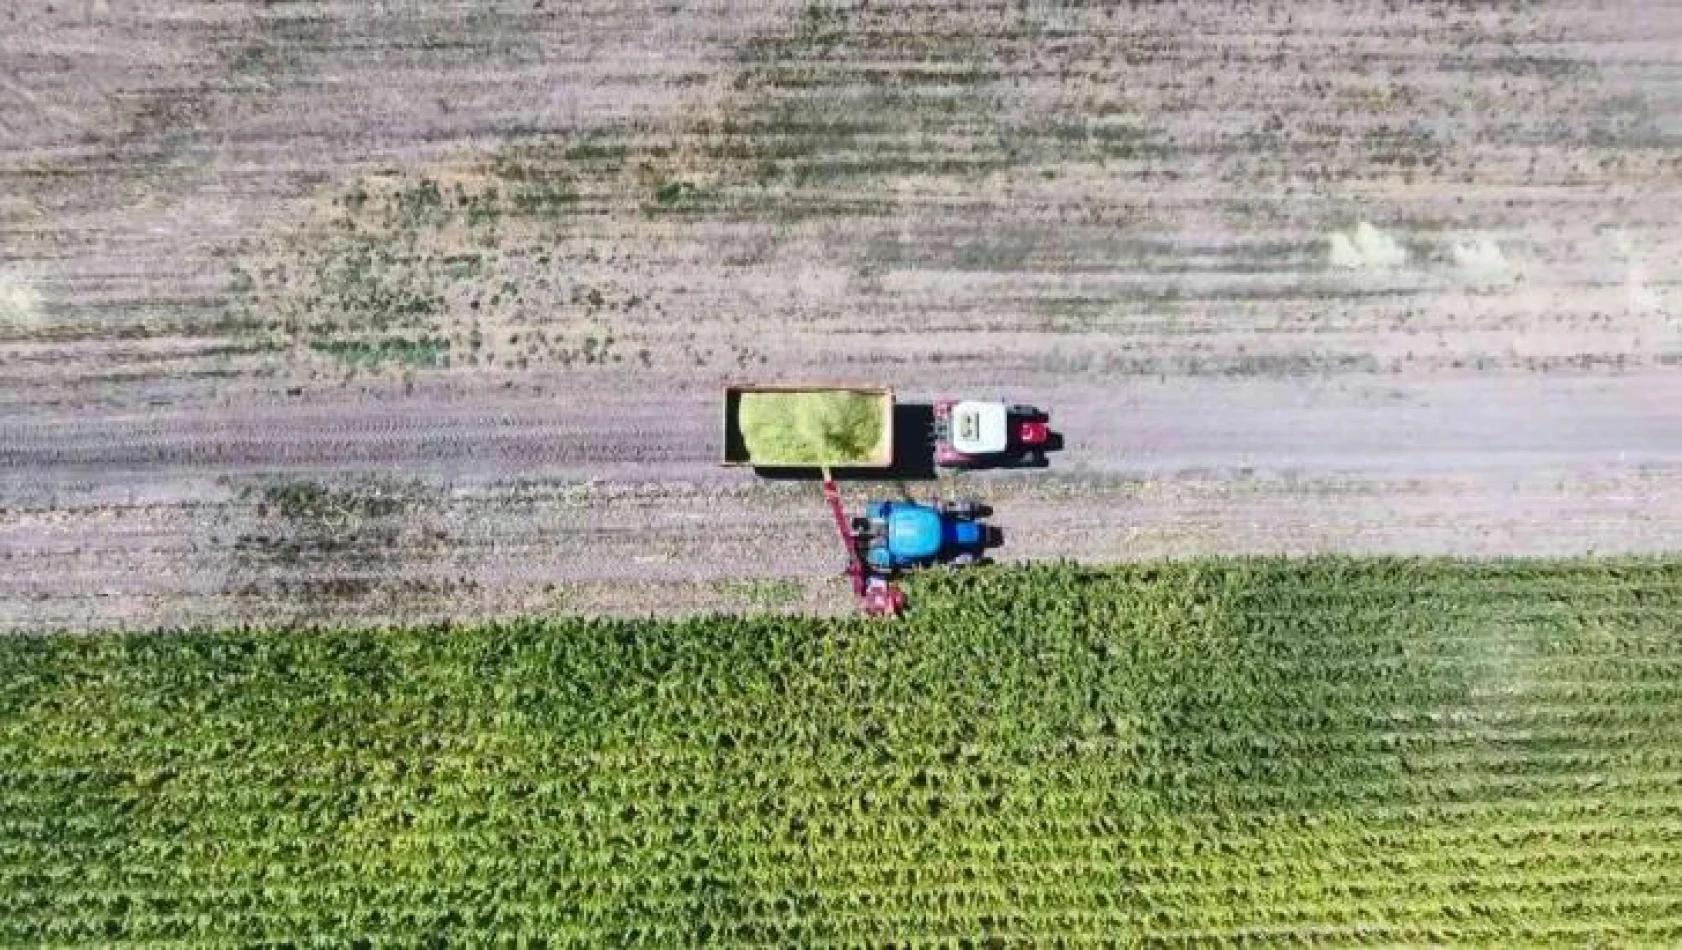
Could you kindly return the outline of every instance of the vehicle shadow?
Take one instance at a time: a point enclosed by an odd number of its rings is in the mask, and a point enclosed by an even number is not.
[[[934,459],[934,417],[932,403],[897,403],[894,408],[893,427],[893,465],[887,468],[859,469],[833,469],[832,474],[837,482],[903,482],[936,480],[938,474]],[[769,479],[795,481],[817,481],[822,479],[822,471],[814,467],[766,467],[754,466],[755,475]]]

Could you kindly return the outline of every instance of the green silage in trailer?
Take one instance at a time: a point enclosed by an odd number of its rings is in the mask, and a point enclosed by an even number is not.
[[[1157,944],[1677,945],[1682,928],[1682,560],[1465,562],[1327,559],[1210,561],[1100,569],[1040,567],[917,577],[906,621],[718,618],[675,623],[548,620],[455,629],[31,638],[0,640],[0,945],[142,941],[484,944],[499,937],[558,946],[651,945],[1041,945],[1103,937]]]
[[[884,419],[889,406],[887,395],[872,393],[831,391],[798,392],[780,391],[751,391],[740,394],[739,424],[749,459],[756,465],[850,465],[875,462],[885,456],[887,434]]]

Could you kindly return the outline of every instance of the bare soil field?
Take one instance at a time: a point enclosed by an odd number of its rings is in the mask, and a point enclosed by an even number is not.
[[[997,506],[1008,558],[1104,561],[1207,553],[1340,551],[1490,555],[1677,550],[1682,534],[1682,3],[1171,3],[217,2],[79,0],[0,12],[0,630],[398,621],[564,610],[669,613],[722,608],[841,610],[840,553],[814,485],[718,468],[718,389],[725,381],[818,379],[892,385],[906,398],[994,393],[1048,407],[1069,442],[1050,470],[846,489],[983,496]]]

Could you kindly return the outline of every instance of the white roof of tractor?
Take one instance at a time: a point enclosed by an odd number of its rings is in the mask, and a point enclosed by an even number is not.
[[[981,455],[1002,452],[1007,449],[1009,441],[1007,409],[1001,402],[962,401],[953,406],[950,415],[950,434],[952,447],[959,452],[969,455]]]

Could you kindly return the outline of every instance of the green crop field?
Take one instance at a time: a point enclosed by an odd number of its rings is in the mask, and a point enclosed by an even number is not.
[[[1466,562],[1332,559],[1197,562],[1100,570],[1050,566],[921,577],[911,589],[915,613],[903,622],[720,618],[677,623],[540,620],[462,629],[27,638],[0,640],[0,943],[412,944],[878,946],[1321,944],[1678,945],[1682,928],[1682,560]]]

